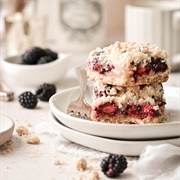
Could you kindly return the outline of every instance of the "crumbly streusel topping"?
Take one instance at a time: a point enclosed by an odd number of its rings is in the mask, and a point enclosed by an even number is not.
[[[162,58],[166,63],[166,61],[168,57],[168,53],[160,48],[155,44],[138,42],[120,42],[118,41],[113,44],[107,47],[101,48],[99,47],[94,50],[90,52],[88,61],[92,62],[94,57],[94,56],[98,54],[100,60],[102,65],[113,64],[115,65],[118,70],[118,66],[120,66],[125,68],[130,65],[129,64],[133,63],[138,64],[138,63],[145,64],[152,61],[151,60],[152,56],[154,59],[158,58]]]
[[[120,106],[124,104],[142,104],[148,102],[149,102],[153,105],[156,105],[157,102],[155,101],[163,99],[164,102],[165,100],[163,97],[164,92],[163,87],[161,83],[155,83],[148,85],[144,85],[128,87],[116,86],[111,85],[107,84],[103,84],[101,81],[97,81],[94,83],[93,102],[94,100],[93,104],[95,103],[99,104],[110,101],[111,102],[112,101],[117,102]],[[97,98],[97,93],[100,94],[101,97]]]

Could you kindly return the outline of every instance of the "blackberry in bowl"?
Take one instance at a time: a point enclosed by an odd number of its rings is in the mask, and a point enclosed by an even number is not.
[[[37,60],[45,55],[45,51],[42,49],[38,47],[34,47],[24,52],[21,56],[21,63],[24,64],[32,65],[37,63]]]
[[[17,85],[30,86],[36,86],[45,82],[48,83],[55,83],[61,80],[64,76],[67,71],[68,67],[69,67],[70,59],[71,58],[69,54],[64,54],[53,52],[49,50],[48,51],[44,49],[45,50],[35,47],[30,50],[25,51],[21,56],[15,56],[7,57],[2,60],[2,65],[6,80],[7,80],[13,83],[14,81]],[[57,60],[53,58],[58,57]]]

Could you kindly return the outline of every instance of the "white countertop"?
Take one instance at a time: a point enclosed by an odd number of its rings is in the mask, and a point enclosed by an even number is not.
[[[49,180],[56,180],[61,179],[65,180],[78,179],[83,174],[85,178],[87,174],[90,170],[84,172],[80,172],[76,170],[75,166],[77,161],[77,157],[73,157],[66,154],[63,154],[59,151],[55,149],[53,139],[54,137],[48,134],[37,134],[42,142],[38,145],[31,145],[26,143],[25,138],[21,137],[14,131],[12,138],[13,144],[13,150],[4,154],[2,152],[2,147],[0,147],[0,180],[36,180],[40,179]],[[17,96],[23,91],[28,90],[24,87],[18,87],[15,82],[11,87],[14,91],[15,95],[15,99],[10,102],[1,102],[1,113],[8,116],[14,120],[16,126],[21,125],[26,126],[26,122],[30,123],[33,126],[29,128],[32,132],[34,127],[38,124],[42,122],[48,122],[48,113],[50,109],[49,104],[46,102],[39,101],[37,108],[32,110],[26,109],[20,106],[18,102]],[[57,91],[79,85],[75,75],[75,67],[76,67],[85,63],[87,55],[82,56],[76,56],[71,60],[73,61],[72,65],[68,70],[67,74],[61,82],[57,86]],[[171,73],[169,80],[164,85],[180,87],[180,73]],[[123,179],[138,180],[136,174],[132,168],[129,166],[119,179]],[[93,166],[93,168],[99,168],[100,160],[92,159],[87,159],[88,167]],[[58,166],[54,165],[55,160],[59,160],[65,164]],[[100,170],[98,170],[101,179],[107,179]]]

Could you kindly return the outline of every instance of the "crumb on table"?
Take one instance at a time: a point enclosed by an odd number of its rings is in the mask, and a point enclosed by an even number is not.
[[[26,127],[31,127],[32,126],[29,122],[25,122]]]
[[[25,127],[21,125],[22,126],[18,126],[16,129],[16,132],[21,136],[27,136],[29,133],[28,129]]]
[[[27,143],[30,144],[40,144],[40,138],[38,136],[34,135],[29,135],[26,140]]]
[[[58,166],[59,165],[63,165],[64,163],[59,160],[55,160],[54,163],[54,165]]]
[[[14,150],[13,143],[13,142],[11,139],[6,142],[1,146],[0,147],[0,155],[3,154],[4,155]]]
[[[83,158],[82,158],[78,160],[76,165],[76,169],[79,171],[83,171],[86,170],[87,166],[87,163],[85,159]]]
[[[96,171],[94,171],[88,174],[88,178],[91,180],[99,180],[99,173]]]

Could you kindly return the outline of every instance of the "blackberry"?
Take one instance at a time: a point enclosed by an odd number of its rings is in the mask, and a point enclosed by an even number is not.
[[[41,57],[41,58],[37,60],[37,64],[44,64],[54,61],[52,57],[48,56],[45,56]]]
[[[20,105],[24,107],[24,108],[33,109],[36,107],[38,101],[36,95],[33,94],[29,91],[27,91],[25,92],[21,94],[20,94],[18,98],[19,98],[19,101]]]
[[[38,47],[34,47],[30,49],[26,51],[25,50],[25,54],[24,52],[21,57],[22,63],[22,64],[26,64],[31,65],[36,64],[38,59],[43,56],[44,56],[45,52],[44,50]]]
[[[45,83],[41,85],[37,88],[36,92],[36,96],[41,100],[44,101],[49,101],[50,97],[54,94],[56,93],[56,88],[54,84],[49,84]]]
[[[110,154],[109,156],[104,158],[101,162],[100,166],[102,171],[106,176],[111,178],[118,177],[120,173],[122,173],[127,167],[127,162],[125,156],[121,155],[116,155]]]
[[[52,57],[54,61],[55,60],[58,58],[58,54],[55,52],[49,49],[45,49],[45,54],[48,56]]]
[[[160,58],[154,59],[152,56],[151,60],[152,60],[151,64],[153,71],[157,72],[155,73],[159,72],[163,72],[166,71],[168,67],[164,59]]]

